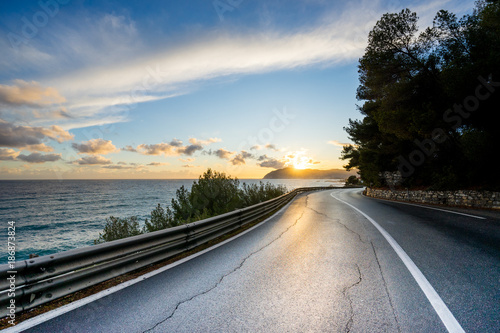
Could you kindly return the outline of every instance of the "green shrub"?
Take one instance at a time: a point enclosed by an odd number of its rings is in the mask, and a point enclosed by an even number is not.
[[[222,173],[209,169],[193,183],[190,191],[182,185],[176,192],[176,196],[171,202],[171,207],[164,208],[159,204],[151,213],[150,219],[146,219],[144,226],[141,231],[136,216],[124,219],[112,217],[107,218],[103,233],[93,242],[96,244],[149,232],[160,230],[195,221],[215,216],[272,199],[288,192],[287,188],[282,185],[274,185],[270,183],[249,184],[243,183],[241,189],[239,180]]]
[[[186,190],[183,186],[176,192],[176,198],[172,200],[171,205],[174,219],[186,223],[201,219],[218,215],[231,211],[240,207],[241,203],[239,195],[239,180],[222,173],[208,169],[203,175],[199,177],[199,180],[194,182],[190,191]]]
[[[268,182],[267,183],[259,182],[259,184],[249,184],[243,183],[242,189],[240,191],[240,199],[243,207],[251,206],[252,205],[272,199],[288,192],[287,188],[282,185],[274,185]]]
[[[173,214],[170,208],[163,209],[159,203],[158,205],[151,213],[151,218],[149,221],[146,217],[144,228],[143,226],[143,233],[156,231],[172,227],[179,225],[173,217]]]
[[[128,218],[117,218],[113,216],[108,217],[110,218],[106,218],[106,223],[102,235],[100,232],[98,239],[94,240],[94,244],[97,244],[128,237],[138,235],[142,233],[137,220],[137,216],[132,216]]]

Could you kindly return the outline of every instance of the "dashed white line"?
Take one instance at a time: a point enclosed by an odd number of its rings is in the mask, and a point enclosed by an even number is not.
[[[372,218],[356,207],[345,201],[334,196],[333,192],[329,194],[335,199],[349,206],[361,214],[375,226],[391,246],[407,268],[431,304],[445,326],[449,333],[465,333],[465,332],[439,295],[432,286],[420,270],[407,254],[388,232],[384,229],[374,220]]]

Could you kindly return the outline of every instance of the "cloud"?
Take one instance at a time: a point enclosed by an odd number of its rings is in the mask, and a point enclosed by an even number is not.
[[[20,153],[14,150],[15,149],[5,148],[0,148],[0,161],[12,161],[16,160],[16,159],[19,154]]]
[[[4,104],[16,106],[20,106],[24,105],[37,107],[44,106],[66,102],[66,99],[62,96],[59,93],[55,88],[49,87],[43,87],[37,82],[33,81],[29,82],[17,79],[13,81],[13,85],[6,85],[0,84],[0,104]]]
[[[131,146],[127,146],[127,151],[135,151],[145,155],[155,155],[174,156],[183,155],[188,156],[192,156],[195,152],[203,150],[205,146],[210,144],[214,142],[218,142],[221,140],[217,138],[211,138],[207,140],[201,140],[194,138],[190,138],[189,141],[191,144],[183,146],[183,141],[174,138],[168,143],[146,144],[142,144],[138,145],[135,149]]]
[[[53,151],[53,148],[45,145],[42,141],[49,139],[61,143],[65,141],[73,139],[74,136],[60,127],[55,125],[48,128],[40,127],[18,126],[0,119],[0,147],[8,147],[24,149],[34,151]]]
[[[167,48],[153,53],[139,59],[95,69],[83,69],[51,82],[58,87],[64,87],[64,92],[71,96],[78,92],[83,92],[87,95],[99,96],[102,91],[119,96],[126,96],[133,92],[142,97],[153,96],[158,93],[167,91],[183,83],[229,75],[258,73],[284,69],[290,69],[319,63],[336,63],[346,60],[353,60],[362,55],[366,42],[357,40],[355,32],[346,28],[337,29],[347,22],[338,22],[311,28],[304,32],[283,32],[269,31],[256,34],[208,34],[203,38],[194,39],[191,43]]]
[[[242,151],[231,159],[231,163],[234,165],[242,165],[246,164],[246,159],[253,158],[253,156],[252,154],[244,150]]]
[[[189,156],[193,155],[196,151],[200,151],[203,150],[203,146],[199,144],[193,144],[186,146],[177,148],[176,152],[179,154],[181,154]]]
[[[105,165],[101,168],[117,170],[121,170],[126,169],[124,170],[137,169],[138,167],[139,166],[126,165]]]
[[[194,168],[195,166],[188,164],[184,164],[186,165],[182,165],[181,167],[186,168]]]
[[[201,140],[194,138],[190,138],[189,141],[192,145],[204,145],[202,146],[208,145],[212,143],[220,142],[223,141],[219,138],[210,138],[206,140]]]
[[[246,163],[245,159],[239,154],[229,161],[234,165],[245,165]]]
[[[169,156],[176,155],[178,154],[174,151],[176,146],[174,146],[168,143],[160,143],[156,144],[141,144],[137,146],[136,151],[142,154],[147,155],[162,155]]]
[[[350,145],[353,145],[350,143],[344,143],[340,142],[337,140],[331,140],[326,143],[337,146],[342,147]]]
[[[271,157],[267,156],[267,154],[263,154],[265,155],[261,155],[256,158],[258,161],[262,161],[266,160],[270,158]]]
[[[276,145],[269,143],[268,143],[264,145],[255,145],[250,148],[250,150],[258,150],[267,149],[275,151],[279,151],[280,149],[277,148]]]
[[[124,147],[120,150],[124,151],[133,152],[137,152],[137,149],[132,147],[131,145],[128,145]]]
[[[223,148],[221,148],[214,151],[210,150],[208,153],[209,155],[213,155],[218,157],[222,159],[228,159],[233,155],[236,153],[227,150]]]
[[[175,138],[174,139],[173,138],[169,144],[170,145],[174,147],[180,147],[184,144],[183,143],[182,141]]]
[[[7,103],[18,105],[24,103],[40,104],[60,102],[66,99],[65,105],[72,115],[78,115],[78,119],[62,119],[60,125],[66,129],[128,121],[127,113],[137,103],[164,99],[188,93],[205,80],[225,77],[231,79],[237,76],[300,68],[307,66],[323,67],[357,60],[364,52],[368,33],[383,12],[400,10],[401,2],[387,4],[379,1],[353,1],[341,6],[332,6],[323,1],[324,14],[313,18],[308,23],[280,29],[279,24],[261,25],[259,31],[254,27],[247,29],[234,29],[226,32],[220,25],[210,28],[190,30],[181,38],[182,42],[157,43],[164,34],[159,28],[157,36],[149,29],[141,31],[140,27],[148,25],[137,24],[129,15],[106,14],[99,13],[82,18],[72,17],[64,22],[52,21],[47,34],[50,39],[40,35],[15,53],[5,40],[0,40],[0,47],[5,53],[0,62],[1,67],[10,70],[9,77],[25,72],[37,73],[44,85],[18,80],[11,85],[3,85],[2,99]],[[430,21],[443,1],[430,1],[415,8],[426,13],[431,11]],[[29,99],[14,89],[30,91]],[[448,0],[446,6],[459,6]],[[53,116],[64,116],[64,113],[53,112]]]
[[[57,161],[62,159],[61,154],[42,154],[38,152],[34,152],[28,155],[24,155],[22,154],[17,156],[17,160],[18,160],[30,163],[39,163],[52,162]]]
[[[193,155],[196,151],[200,151],[203,150],[204,146],[221,141],[221,139],[217,138],[210,138],[206,140],[200,140],[195,138],[191,138],[189,139],[190,145],[182,147],[177,148],[177,153],[189,156]],[[182,144],[182,141],[179,142]]]
[[[84,165],[105,165],[112,164],[111,160],[99,155],[92,155],[88,156],[85,156],[77,160],[72,162],[73,164]]]
[[[80,143],[73,143],[72,146],[74,149],[78,151],[78,154],[100,154],[104,155],[110,153],[116,152],[119,150],[113,145],[111,140],[93,139],[88,141]]]
[[[273,144],[267,144],[266,143],[265,148],[276,151],[279,151],[278,147],[277,149],[276,146]]]
[[[152,162],[146,165],[151,166],[162,166],[169,165],[169,163],[163,162]]]
[[[85,114],[86,118],[81,117],[81,126],[76,122],[66,122],[65,128],[88,126],[93,121],[104,123],[127,120],[127,113],[134,104],[168,98],[188,93],[204,81],[219,78],[231,79],[236,76],[315,66],[323,67],[356,60],[363,54],[366,43],[366,31],[359,31],[359,23],[354,23],[350,15],[315,21],[319,24],[299,29],[284,29],[280,31],[275,27],[267,27],[261,31],[250,30],[226,33],[215,28],[192,38],[185,38],[189,42],[170,43],[165,47],[143,45],[143,41],[148,39],[137,30],[134,22],[123,17],[107,14],[96,25],[101,28],[87,27],[86,36],[76,29],[64,28],[56,34],[58,46],[65,45],[56,53],[45,51],[54,67],[58,60],[76,59],[81,65],[74,70],[59,71],[59,75],[51,75],[44,83],[57,89],[68,101],[66,105],[72,114]],[[356,21],[366,23],[373,18],[355,8],[356,12]],[[106,64],[98,63],[96,54],[110,54],[103,60]],[[109,115],[109,110],[114,110],[113,115]],[[143,46],[133,48],[129,45]],[[374,22],[380,17],[373,17]],[[39,49],[46,48],[40,44]]]
[[[257,166],[268,168],[280,169],[285,167],[285,162],[272,157],[269,157],[265,155],[262,156],[258,158],[260,159],[257,160],[262,161],[256,165],[259,165]]]
[[[46,110],[39,110],[33,109],[32,112],[34,118],[43,119],[48,119],[46,118],[55,119],[70,119],[74,118],[73,116],[69,114],[69,113],[65,107],[61,107],[61,108],[53,110],[50,109]]]
[[[203,150],[203,146],[199,145],[194,145],[182,146],[182,141],[173,141],[170,143],[146,144],[142,144],[138,146],[136,150],[141,153],[147,155],[162,155],[169,156],[184,155],[191,156],[197,151]]]

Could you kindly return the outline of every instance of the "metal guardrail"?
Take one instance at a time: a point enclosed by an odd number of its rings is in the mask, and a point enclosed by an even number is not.
[[[296,189],[279,197],[248,207],[206,219],[162,230],[100,244],[16,262],[14,269],[7,264],[0,265],[0,319],[9,315],[11,300],[15,299],[15,312],[19,313],[110,279],[156,263],[183,252],[194,248],[241,227],[250,222],[254,221],[283,206],[290,201],[297,195],[303,192],[330,189],[335,187],[309,187]],[[15,291],[11,289],[11,284],[9,280],[10,276],[15,276]]]

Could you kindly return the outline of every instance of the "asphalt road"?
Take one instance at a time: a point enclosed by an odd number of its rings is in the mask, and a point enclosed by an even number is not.
[[[447,332],[445,322],[451,318],[466,332],[500,332],[500,214],[489,211],[453,210],[486,218],[482,219],[459,214],[363,197],[360,189],[336,189],[302,195],[266,222],[236,239],[154,276],[33,327],[27,332]],[[372,221],[376,223],[391,236],[418,271],[411,273],[407,265]],[[444,307],[424,293],[425,285],[415,277],[419,271]]]

